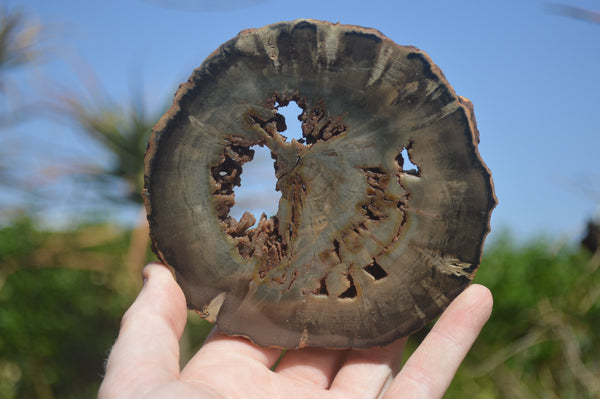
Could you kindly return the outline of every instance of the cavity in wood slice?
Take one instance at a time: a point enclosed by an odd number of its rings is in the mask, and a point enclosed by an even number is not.
[[[397,45],[376,30],[309,20],[300,20],[244,31],[211,54],[176,94],[174,104],[155,126],[146,155],[145,200],[154,249],[160,260],[173,268],[190,307],[227,334],[247,336],[258,345],[291,348],[314,346],[335,348],[380,346],[416,331],[436,317],[470,283],[480,262],[483,242],[488,231],[491,211],[496,204],[491,176],[477,152],[478,134],[470,102],[456,94],[426,54],[415,48]],[[268,146],[274,159],[274,169],[281,198],[275,217],[261,217],[256,228],[254,216],[247,213],[238,221],[228,215],[246,163],[252,160],[256,146]],[[285,138],[285,121],[277,110],[293,101],[301,107],[303,141]],[[405,170],[406,154],[418,170]]]

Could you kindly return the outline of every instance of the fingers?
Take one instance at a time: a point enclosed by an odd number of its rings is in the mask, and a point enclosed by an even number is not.
[[[277,373],[288,378],[320,388],[325,389],[329,387],[333,378],[340,368],[349,351],[343,350],[330,350],[319,348],[307,348],[303,349],[289,351],[285,354],[277,368]]]
[[[331,386],[331,390],[340,394],[339,397],[350,398],[377,398],[387,383],[392,378],[400,364],[406,339],[407,338],[403,338],[391,344],[384,347],[377,347],[369,349],[355,349],[350,351],[345,363],[339,371]]]
[[[99,395],[101,397],[142,397],[144,392],[148,392],[157,386],[177,378],[179,371],[179,341],[185,325],[187,315],[184,295],[167,267],[157,264],[150,264],[143,269],[144,286],[135,301],[125,314],[122,320],[119,335],[108,359],[106,374]]]
[[[268,369],[275,363],[281,354],[282,350],[277,348],[261,348],[255,345],[247,338],[227,336],[216,329],[213,330],[201,348],[188,363],[182,373],[182,377],[190,378],[194,378],[194,374],[205,367],[228,366],[226,365],[247,366],[251,368],[258,366],[262,366]]]
[[[457,297],[444,312],[431,331],[406,363],[387,391],[384,398],[397,398],[401,397],[420,398],[441,398],[449,385],[463,359],[474,342],[491,313],[493,300],[489,290],[481,285],[472,285]]]

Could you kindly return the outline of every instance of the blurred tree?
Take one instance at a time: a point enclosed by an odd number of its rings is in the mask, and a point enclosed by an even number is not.
[[[33,117],[38,110],[36,105],[24,104],[20,101],[21,83],[14,75],[39,61],[42,51],[39,45],[39,40],[41,25],[31,21],[21,12],[5,8],[0,10],[0,134],[3,144],[0,150],[0,187],[7,192],[24,191],[11,168],[14,162],[14,148],[18,147],[19,138],[12,134],[9,129],[19,122]]]
[[[149,115],[141,93],[135,96],[129,108],[120,105],[110,99],[99,90],[89,89],[90,94],[87,99],[83,96],[68,90],[61,90],[64,94],[58,96],[59,100],[53,107],[60,117],[64,115],[77,124],[80,133],[90,138],[110,153],[112,160],[111,165],[107,167],[97,167],[97,163],[85,168],[80,168],[83,172],[83,177],[93,182],[98,192],[107,198],[118,203],[128,202],[141,203],[141,191],[143,187],[144,164],[143,162],[145,150],[152,127],[159,119],[160,113]],[[125,192],[116,194],[109,188],[116,184],[125,186]]]
[[[85,97],[65,89],[54,107],[60,115],[66,115],[79,126],[78,132],[90,138],[105,149],[111,155],[112,163],[106,167],[91,165],[77,168],[78,177],[84,179],[93,185],[94,191],[117,205],[142,203],[141,193],[144,179],[144,155],[152,127],[158,120],[162,113],[149,115],[141,89],[134,95],[129,108],[119,105],[94,86],[88,85],[89,96]],[[149,233],[144,210],[140,207],[139,221],[133,231],[126,263],[130,271],[130,278],[137,279],[143,265],[149,242]],[[122,187],[123,190],[114,190],[115,186]]]
[[[9,11],[5,9],[0,11],[0,93],[6,96],[8,88],[7,77],[7,72],[16,68],[27,66],[37,59],[40,54],[40,50],[37,45],[41,26],[28,21],[21,12],[15,11]]]
[[[91,193],[100,199],[100,204],[90,204],[91,211],[106,208],[105,199],[117,204],[141,204],[140,190],[143,184],[143,159],[146,143],[152,126],[158,119],[159,113],[148,116],[141,91],[127,108],[113,101],[95,86],[86,96],[64,87],[59,88],[60,95],[51,95],[51,98],[24,105],[19,101],[23,80],[23,74],[17,74],[25,68],[36,64],[42,60],[43,49],[40,44],[42,25],[32,22],[22,11],[0,10],[0,130],[3,140],[3,146],[0,150],[0,185],[5,188],[4,199],[9,198],[9,204],[22,209],[22,204],[30,201],[40,208],[53,203],[56,190],[49,190],[50,184],[74,184],[81,193]],[[35,159],[30,153],[42,150],[39,140],[25,142],[25,135],[13,128],[16,123],[47,115],[49,110],[62,121],[66,117],[76,123],[76,130],[109,152],[112,162],[108,166],[95,159],[74,156],[70,154],[52,154],[54,161],[45,159],[39,162],[38,170],[31,170],[35,165],[26,165],[22,158]],[[25,150],[30,158],[22,156]]]
[[[119,267],[125,255],[127,244],[127,234],[107,225],[83,227],[74,232],[53,233],[36,230],[30,220],[21,219],[0,231],[0,398],[70,398],[95,397],[102,372],[104,355],[116,337],[120,318],[124,308],[128,306],[140,285],[130,286],[131,279],[123,278],[127,271]]]

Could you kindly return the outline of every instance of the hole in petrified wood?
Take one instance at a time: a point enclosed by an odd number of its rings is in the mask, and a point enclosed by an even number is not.
[[[375,280],[379,280],[387,276],[388,274],[374,259],[373,262],[363,268],[366,272],[372,276]]]
[[[326,283],[326,277],[320,280],[320,284],[319,288],[311,292],[315,295],[329,296],[327,295],[329,295]]]
[[[384,213],[371,204],[367,205],[363,205],[362,208],[366,215],[370,220],[379,221],[385,218],[386,217]]]
[[[362,204],[361,207],[364,213],[369,220],[380,221],[386,219],[387,216],[384,210],[379,207],[387,202],[392,203],[392,202],[386,198],[385,190],[387,189],[390,179],[388,175],[379,167],[370,167],[368,168],[362,168],[362,170],[365,174],[367,179],[367,183],[369,187],[367,190],[367,202]]]
[[[212,178],[214,185],[213,196],[217,199],[216,208],[218,218],[222,221],[227,219],[231,208],[234,203],[234,186],[240,186],[241,182],[242,165],[252,160],[255,152],[247,146],[242,145],[239,138],[232,137],[222,153],[218,155],[218,163],[210,169]]]
[[[338,296],[341,299],[350,298],[355,298],[357,295],[357,290],[352,277],[349,273],[347,276],[346,276],[350,284],[349,288],[347,289]]]
[[[281,135],[286,138],[286,141],[290,141],[294,139],[301,143],[305,143],[305,140],[302,134],[302,124],[300,119],[304,110],[298,105],[296,101],[291,101],[287,104],[276,102],[275,107],[280,115],[284,117],[284,124],[280,130],[278,126],[278,133],[286,133]]]
[[[340,254],[340,244],[338,240],[336,239],[334,239],[333,242],[334,247],[334,251],[337,256],[338,259],[341,259]]]
[[[233,193],[234,186],[240,186],[241,180],[240,178],[242,170],[242,157],[233,157],[229,154],[225,153],[221,158],[221,162],[216,166],[211,168],[211,174],[217,186],[217,192],[221,195],[229,195]],[[244,150],[238,149],[239,153],[245,153],[244,158],[250,161],[253,157],[254,151],[246,147]]]
[[[334,118],[330,117],[324,102],[321,100],[316,103],[311,109],[307,109],[301,114],[300,118],[302,122],[302,127],[303,135],[306,139],[307,144],[313,144],[319,141],[326,141],[348,130],[348,127],[342,123],[342,118],[338,117]]]
[[[275,187],[275,179],[272,167],[271,152],[266,148],[245,145],[243,139],[231,137],[219,157],[217,164],[210,169],[215,189],[213,193],[217,215],[224,228],[225,232],[236,242],[235,246],[242,258],[247,259],[254,257],[261,259],[261,266],[258,273],[260,278],[264,278],[272,269],[278,266],[286,255],[287,245],[281,242],[281,238],[278,233],[278,221],[276,217],[267,218],[264,207],[267,202],[264,196],[271,197],[271,213],[275,213],[278,205],[278,199],[276,193],[261,185],[271,177],[271,187]],[[241,209],[251,209],[259,212],[263,211],[256,227],[252,228],[256,223],[256,218],[249,212]],[[245,170],[244,177],[244,186],[247,188],[240,193],[238,189],[234,194],[234,186],[241,187],[242,170]],[[259,163],[259,170],[254,170],[248,166]],[[234,207],[234,197],[238,200]],[[271,171],[267,172],[268,167]]]
[[[403,148],[401,152],[397,155],[396,160],[400,169],[402,173],[410,174],[416,176],[420,176],[420,171],[417,165],[412,162],[409,155],[408,151],[412,146],[412,142],[405,148]]]
[[[275,177],[271,152],[267,147],[256,146],[252,146],[250,150],[254,152],[253,159],[249,162],[245,163],[241,168],[241,180],[234,191],[235,197],[235,204],[230,210],[229,215],[239,220],[246,211],[258,216],[264,213],[267,215],[276,215],[281,194],[275,190],[277,181]]]
[[[367,184],[374,189],[379,191],[383,191],[387,188],[389,181],[389,177],[381,168],[375,167],[369,168],[364,168],[363,171],[367,177]]]

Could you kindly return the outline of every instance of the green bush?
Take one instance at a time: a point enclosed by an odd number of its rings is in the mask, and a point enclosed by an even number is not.
[[[51,391],[55,397],[68,398],[94,397],[98,387],[97,382],[103,370],[103,357],[116,337],[123,305],[111,290],[103,284],[102,272],[55,268],[34,270],[21,270],[11,274],[6,281],[0,295],[0,328],[3,332],[0,342],[3,363],[18,367],[21,377],[12,389],[16,397],[53,397],[46,394]]]
[[[519,247],[506,235],[488,247],[475,281],[489,287],[494,295],[495,301],[492,316],[460,370],[446,397],[509,398],[597,398],[600,394],[600,349],[597,344],[600,340],[600,254],[593,255],[572,244],[558,245],[539,239]]]
[[[54,397],[69,398],[94,397],[103,368],[103,360],[118,331],[119,321],[124,308],[131,300],[131,290],[114,290],[111,284],[127,245],[124,234],[112,233],[107,236],[99,233],[116,230],[103,226],[83,227],[77,231],[66,233],[53,233],[36,230],[28,219],[22,219],[0,230],[0,380],[0,398]]]
[[[0,230],[0,398],[94,398],[101,380],[105,358],[118,332],[120,318],[140,288],[139,271],[127,266],[131,232],[118,230],[109,225],[82,226],[74,231],[57,233],[36,230],[30,221],[24,219]],[[519,246],[506,235],[488,246],[475,281],[490,287],[496,301],[492,317],[461,367],[447,394],[446,398],[561,398],[565,397],[594,398],[599,396],[600,350],[597,344],[600,340],[600,254],[593,255],[574,245],[557,245],[541,238]],[[192,313],[182,342],[184,362],[197,349],[212,326]],[[409,340],[409,347],[413,349],[428,330],[424,330]],[[154,259],[148,252],[145,259]]]

